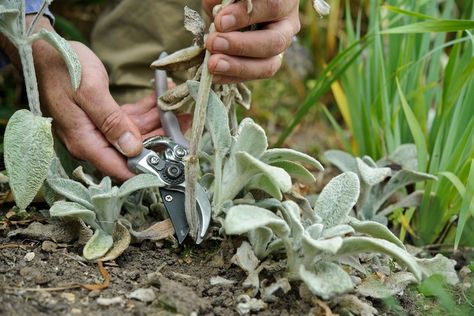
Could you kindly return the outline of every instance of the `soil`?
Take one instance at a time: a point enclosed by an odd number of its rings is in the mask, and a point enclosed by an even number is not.
[[[118,258],[113,262],[104,264],[110,276],[110,286],[102,291],[91,291],[79,288],[50,291],[46,289],[67,286],[73,284],[101,284],[103,280],[96,263],[84,262],[79,255],[82,250],[79,246],[51,242],[0,237],[0,315],[173,315],[178,314],[189,315],[194,311],[201,315],[238,315],[235,308],[237,304],[236,299],[240,294],[245,294],[242,283],[246,275],[241,269],[229,263],[235,247],[228,241],[207,241],[201,246],[192,245],[175,248],[169,243],[144,242],[140,245],[132,245]],[[270,308],[258,315],[298,315],[307,314],[313,307],[299,299],[298,286],[288,293],[279,296],[279,300],[271,304]],[[143,302],[129,297],[133,291],[145,288],[152,289],[157,298],[147,299]],[[232,285],[210,285],[210,278],[218,276],[237,282]],[[110,305],[104,305],[103,298],[115,298]]]

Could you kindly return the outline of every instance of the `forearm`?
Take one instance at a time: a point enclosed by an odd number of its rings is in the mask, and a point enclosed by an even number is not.
[[[0,33],[0,49],[10,60],[16,67],[20,67],[20,58],[16,47],[11,42],[4,34]],[[46,17],[41,17],[36,26],[34,32],[36,32],[43,28],[50,31],[54,31],[53,27],[52,27],[50,19]],[[44,46],[48,46],[45,42],[41,40],[34,42],[33,47],[34,51],[42,50]],[[35,14],[26,15],[26,28],[30,25],[34,18]]]

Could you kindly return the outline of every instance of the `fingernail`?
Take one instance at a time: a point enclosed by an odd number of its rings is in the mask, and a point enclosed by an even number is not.
[[[230,64],[227,61],[223,60],[219,60],[216,66],[215,71],[221,73],[227,72],[230,68]]]
[[[132,155],[138,153],[142,145],[133,135],[133,134],[129,132],[125,132],[119,139],[117,143],[117,148],[122,154],[127,155]]]
[[[213,49],[217,51],[225,51],[229,49],[229,42],[224,38],[220,37],[216,37],[213,44]]]
[[[226,15],[221,18],[221,26],[224,32],[225,31],[232,29],[236,24],[236,18],[232,15]]]

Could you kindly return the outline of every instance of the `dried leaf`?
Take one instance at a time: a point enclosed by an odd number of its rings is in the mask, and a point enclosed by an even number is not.
[[[6,169],[9,175],[10,184],[17,206],[21,209],[25,209],[31,202],[41,187],[47,175],[52,160],[54,156],[53,143],[53,139],[51,129],[51,119],[36,116],[27,110],[18,110],[9,120],[5,131],[4,140],[4,157]]]
[[[202,46],[205,32],[205,23],[204,21],[198,12],[192,9],[187,6],[185,6],[184,11],[185,12],[184,19],[184,25],[185,29],[192,33],[195,37],[196,41],[197,41],[199,46]]]
[[[386,298],[394,296],[404,290],[409,284],[418,282],[412,273],[408,272],[400,272],[389,276],[382,280],[376,275],[372,275],[366,278],[357,288],[358,293],[364,296],[380,299]]]
[[[195,66],[201,64],[204,59],[205,51],[204,47],[194,46],[190,46],[192,47],[185,48],[163,58],[158,59],[151,64],[152,68],[161,70],[170,71],[183,71]]]
[[[110,249],[105,255],[105,256],[97,260],[103,262],[115,260],[118,257],[129,247],[131,241],[131,237],[129,232],[126,227],[119,223],[115,226],[115,230],[113,236],[113,244]]]

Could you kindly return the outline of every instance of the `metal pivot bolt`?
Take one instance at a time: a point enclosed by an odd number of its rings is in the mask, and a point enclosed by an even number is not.
[[[168,196],[167,194],[164,198],[166,202],[172,202],[173,201],[173,197],[172,196],[168,194]]]
[[[160,161],[161,160],[157,157],[151,157],[150,159],[150,163],[154,165],[157,165]]]
[[[182,158],[186,155],[186,151],[185,149],[181,147],[177,147],[175,150],[176,155],[180,158]]]

